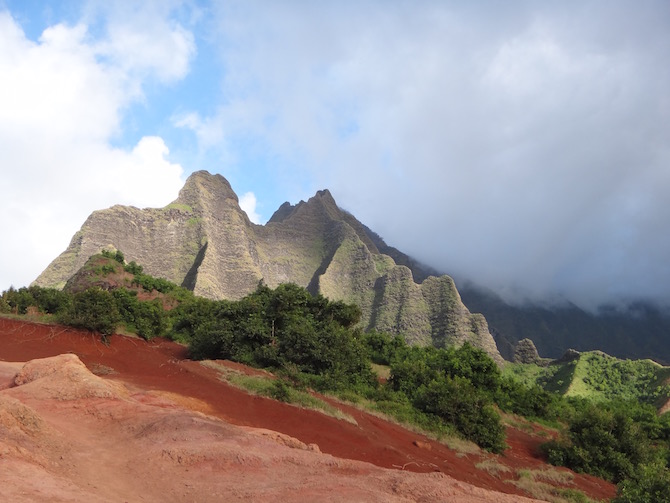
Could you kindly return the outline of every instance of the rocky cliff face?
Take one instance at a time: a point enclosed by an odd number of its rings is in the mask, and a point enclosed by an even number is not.
[[[261,279],[271,288],[285,282],[292,282],[333,299],[356,303],[362,308],[362,327],[404,334],[409,342],[442,346],[469,342],[485,350],[498,361],[502,361],[483,316],[471,314],[463,304],[452,279],[447,276],[427,276],[427,270],[397,250],[389,247],[375,234],[349,214],[340,210],[328,190],[320,191],[308,201],[293,206],[287,203],[281,206],[265,226],[254,225],[239,207],[238,199],[227,181],[222,176],[200,171],[190,176],[175,202],[161,209],[141,209],[119,206],[94,212],[75,235],[69,246],[35,281],[37,285],[61,288],[84,264],[89,257],[104,248],[115,248],[123,251],[127,260],[142,264],[147,273],[173,281],[209,298],[238,299],[254,290]]]

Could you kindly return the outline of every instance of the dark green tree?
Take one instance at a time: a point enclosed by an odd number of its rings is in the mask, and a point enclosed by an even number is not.
[[[9,313],[11,312],[11,308],[10,306],[5,299],[3,294],[3,296],[0,296],[0,313]]]
[[[370,359],[375,363],[383,365],[389,365],[395,359],[399,352],[407,348],[407,344],[401,336],[397,335],[394,336],[387,333],[379,332],[372,330],[361,335],[361,341],[366,348]]]
[[[47,314],[58,314],[67,310],[72,302],[72,296],[70,293],[52,288],[44,288],[36,286],[29,286],[28,291],[34,300],[34,305],[37,306],[40,311]]]
[[[283,284],[273,290],[261,283],[255,292],[237,302],[217,302],[209,310],[209,314],[203,318],[194,311],[175,318],[174,330],[192,333],[191,353],[194,358],[227,358],[253,365],[292,369],[292,373],[299,372],[324,377],[331,387],[343,382],[374,382],[365,349],[357,337],[358,332],[351,328],[358,320],[361,311],[340,302],[332,303],[320,295],[313,296],[305,289],[294,284]]]
[[[111,293],[98,287],[93,287],[74,295],[72,305],[62,314],[62,320],[65,324],[101,333],[105,337],[114,333],[118,324],[122,320],[117,308],[115,300]]]
[[[590,404],[583,410],[578,412],[569,425],[567,435],[542,446],[552,464],[565,466],[577,471],[589,473],[611,481],[618,482],[633,477],[637,468],[654,460],[655,452],[647,435],[640,425],[632,420],[629,411],[615,407],[608,407],[603,404]]]
[[[37,306],[36,300],[33,297],[28,288],[24,287],[17,289],[11,287],[3,293],[3,297],[10,308],[10,311],[15,312],[18,314],[26,314],[28,306]]]
[[[505,449],[505,433],[498,414],[494,410],[487,396],[473,385],[467,378],[446,376],[434,380],[426,385],[422,385],[416,392],[415,403],[417,407],[425,412],[436,415],[454,426],[466,438],[473,441],[482,447],[493,452],[500,453]]]
[[[664,463],[656,462],[641,467],[634,476],[621,482],[618,486],[617,491],[617,495],[612,503],[670,503],[670,472]]]

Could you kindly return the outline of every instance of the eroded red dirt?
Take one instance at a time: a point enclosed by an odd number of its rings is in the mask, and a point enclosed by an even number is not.
[[[460,454],[439,443],[349,406],[338,404],[341,409],[355,419],[355,424],[260,397],[251,396],[220,381],[216,371],[189,360],[184,347],[166,340],[145,341],[121,336],[111,336],[108,345],[103,344],[98,336],[61,326],[47,325],[0,317],[0,362],[21,362],[73,352],[95,374],[102,376],[105,381],[121,383],[133,397],[134,402],[153,407],[171,408],[176,405],[222,419],[229,424],[276,431],[294,438],[305,444],[316,444],[322,452],[339,458],[367,462],[378,467],[396,470],[391,472],[362,468],[369,465],[339,465],[335,471],[317,463],[331,484],[336,484],[333,472],[350,477],[354,472],[360,478],[367,469],[375,483],[370,486],[380,491],[389,484],[393,494],[401,494],[400,485],[417,483],[424,486],[451,487],[451,478],[484,489],[512,495],[529,495],[509,482],[517,479],[519,469],[546,470],[538,448],[545,438],[509,427],[507,442],[510,447],[499,458],[483,454]],[[611,499],[616,487],[599,479],[575,474],[573,480],[563,486],[580,490],[593,499]],[[494,497],[485,491],[477,495],[471,491],[467,500],[464,493],[449,497],[435,493],[437,499],[423,499],[427,501],[502,501],[506,499],[502,494]],[[508,467],[509,471],[496,472],[477,468],[477,464],[487,458]],[[387,473],[435,472],[434,475],[402,475],[410,478],[390,483]],[[0,390],[15,368],[5,364],[5,377],[0,372]],[[246,488],[240,494],[260,499],[262,495],[250,492],[255,485],[242,486]],[[255,467],[245,466],[237,477],[252,476]],[[375,501],[367,492],[352,497],[365,501]],[[280,492],[291,476],[275,481]],[[346,500],[345,492],[341,494],[330,501]],[[304,493],[302,500],[320,499]],[[304,453],[300,456],[321,456],[312,452]],[[299,466],[312,466],[301,458]],[[312,469],[310,477],[317,477],[318,473]],[[62,414],[73,412],[63,407]],[[192,471],[198,468],[194,465],[189,465]],[[413,477],[423,477],[418,483]]]

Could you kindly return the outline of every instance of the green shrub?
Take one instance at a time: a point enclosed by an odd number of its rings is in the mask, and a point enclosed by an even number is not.
[[[3,292],[3,298],[10,309],[10,311],[20,314],[26,314],[27,308],[30,306],[37,306],[36,301],[30,292],[28,288],[24,287],[17,289],[10,287],[7,291]]]
[[[58,314],[67,310],[72,302],[72,294],[52,288],[43,288],[35,286],[29,287],[29,291],[35,300],[37,306],[41,312],[48,314]]]
[[[552,464],[565,466],[577,471],[589,473],[615,482],[619,482],[633,476],[638,467],[652,460],[654,455],[649,439],[639,424],[634,422],[626,410],[619,408],[610,408],[592,404],[584,410],[579,412],[569,425],[567,435],[543,445],[543,449]]]
[[[290,391],[290,387],[284,380],[280,379],[275,379],[270,390],[270,396],[275,399],[280,401],[287,402],[291,401]]]
[[[670,503],[670,473],[667,467],[663,464],[658,462],[642,466],[634,476],[621,482],[618,486],[616,499],[615,497],[612,503]]]
[[[71,294],[52,288],[44,288],[36,286],[27,287],[22,287],[17,290],[12,287],[3,293],[0,302],[0,311],[9,312],[15,311],[18,314],[26,314],[28,307],[34,306],[41,312],[47,314],[56,314],[64,312],[69,306],[72,300]]]
[[[116,268],[114,265],[110,264],[105,264],[101,266],[100,270],[100,274],[103,276],[114,273],[116,272]]]
[[[423,412],[435,415],[445,422],[454,426],[464,437],[493,452],[501,452],[504,448],[504,429],[501,424],[499,416],[492,407],[494,397],[498,393],[501,383],[501,372],[491,358],[482,351],[466,343],[459,348],[409,347],[402,348],[396,352],[391,363],[391,373],[388,383],[391,389],[408,397],[417,409]]]
[[[280,369],[290,365],[298,372],[321,376],[320,384],[334,390],[345,384],[349,386],[358,382],[374,382],[366,351],[351,326],[357,322],[361,312],[340,302],[333,303],[319,295],[313,296],[305,289],[292,284],[284,284],[272,290],[261,284],[254,293],[238,301],[220,301],[207,305],[193,304],[193,308],[184,307],[174,314],[174,332],[184,334],[191,339],[191,355],[195,358],[231,359],[256,366]],[[199,310],[198,306],[202,306],[204,311]]]
[[[134,315],[135,319],[135,326],[138,335],[147,340],[164,335],[167,329],[167,318],[161,302],[158,298],[152,301],[140,302],[136,306]]]
[[[417,391],[415,401],[417,408],[425,412],[436,415],[452,425],[467,439],[490,451],[499,453],[505,449],[505,433],[498,414],[494,410],[485,394],[464,377],[453,377],[445,376],[420,387]]]
[[[420,387],[441,376],[460,377],[467,379],[477,388],[487,393],[492,397],[499,390],[502,380],[501,373],[494,361],[482,350],[465,343],[461,347],[455,348],[438,349],[434,347],[405,347],[397,352],[391,364],[391,382],[395,390],[402,390],[410,396]]]
[[[142,266],[137,264],[135,261],[132,261],[124,266],[124,270],[129,273],[135,275],[139,275],[143,273],[143,268]]]
[[[114,252],[104,249],[100,252],[104,257],[112,259],[121,264],[124,264],[125,260],[124,254],[119,250],[117,250]]]
[[[558,407],[559,397],[548,392],[536,385],[527,386],[511,378],[507,377],[501,380],[499,389],[494,393],[494,400],[502,410],[531,418],[554,419],[558,417]]]
[[[98,287],[94,287],[74,295],[72,303],[68,309],[61,315],[61,319],[65,324],[98,332],[105,336],[113,334],[116,330],[117,324],[121,322],[121,317],[117,308],[114,296],[109,292]]]
[[[141,273],[136,273],[131,285],[141,286],[140,287],[149,292],[155,290],[161,293],[167,293],[179,288],[177,285],[167,280],[160,278],[156,278],[152,276]]]

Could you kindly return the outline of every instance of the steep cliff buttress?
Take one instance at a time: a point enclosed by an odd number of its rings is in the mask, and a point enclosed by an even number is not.
[[[261,279],[270,287],[291,281],[332,299],[358,303],[363,313],[361,327],[403,334],[409,342],[442,346],[469,342],[485,350],[498,361],[502,361],[482,315],[472,315],[463,304],[452,280],[447,276],[428,276],[429,269],[421,266],[399,251],[387,246],[382,239],[348,213],[339,208],[328,190],[320,191],[306,202],[282,205],[265,226],[253,224],[239,206],[238,198],[224,177],[201,171],[191,175],[175,201],[164,208],[142,210],[132,207],[118,206],[94,212],[74,236],[69,246],[35,281],[36,285],[61,288],[83,265],[90,256],[105,248],[122,249],[127,260],[142,264],[147,273],[174,281],[207,298],[238,299],[254,290]],[[413,273],[420,276],[421,283],[416,282]]]

